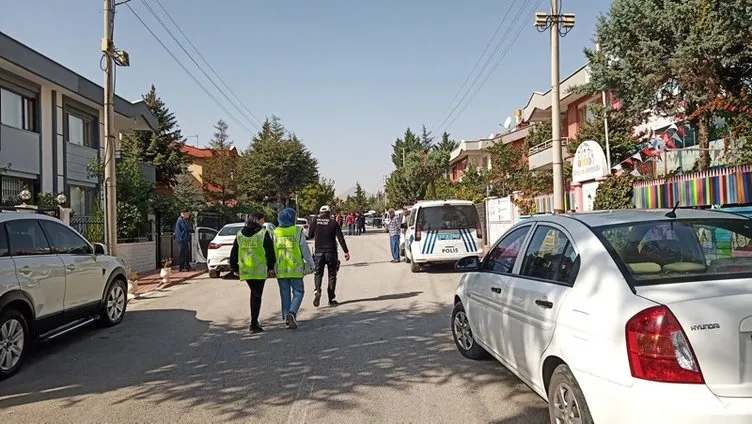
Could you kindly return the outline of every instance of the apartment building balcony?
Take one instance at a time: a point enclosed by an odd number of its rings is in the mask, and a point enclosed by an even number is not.
[[[528,165],[531,170],[542,169],[552,169],[553,155],[553,149],[552,151],[553,143],[551,139],[547,141],[531,147],[528,151]],[[566,137],[562,137],[561,143],[562,147],[562,160],[568,160],[571,156],[567,150],[567,146],[570,140]]]

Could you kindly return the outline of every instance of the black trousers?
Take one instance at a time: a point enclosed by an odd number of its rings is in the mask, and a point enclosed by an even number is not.
[[[190,269],[190,259],[191,257],[190,240],[187,241],[181,242],[180,241],[179,246],[178,265],[180,270]]]
[[[265,280],[246,280],[247,285],[249,286],[250,292],[250,300],[251,320],[251,324],[255,325],[259,324],[259,318],[263,291],[265,283]]]
[[[335,291],[337,280],[337,273],[339,269],[340,263],[337,252],[326,252],[324,253],[318,253],[314,256],[315,268],[314,276],[315,286],[315,292],[321,293],[322,279],[323,281],[324,268],[326,267],[328,274],[328,286],[327,290],[328,298],[330,302],[335,299],[336,295]]]

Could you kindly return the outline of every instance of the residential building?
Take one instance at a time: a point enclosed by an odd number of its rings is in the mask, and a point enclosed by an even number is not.
[[[561,133],[563,150],[563,159],[567,160],[571,156],[566,149],[566,145],[570,139],[574,139],[583,123],[594,118],[587,107],[593,103],[602,104],[602,97],[600,93],[592,95],[573,92],[573,88],[587,83],[589,79],[589,71],[588,66],[584,65],[561,81],[560,86]],[[533,92],[523,109],[522,120],[531,125],[552,121],[551,106],[551,89],[544,92]],[[551,150],[552,144],[550,140],[534,146],[529,146],[528,156],[530,169],[551,169],[553,155]],[[608,94],[607,101],[616,106],[618,101]]]
[[[198,190],[203,190],[204,186],[203,172],[207,164],[208,159],[214,155],[216,150],[208,147],[199,147],[186,144],[182,148],[182,150],[188,159],[187,169],[192,177],[192,183]],[[235,157],[239,157],[236,147],[232,147],[229,151],[229,154]],[[219,191],[220,189],[209,184],[207,184],[207,189],[211,191]]]
[[[101,191],[97,177],[89,175],[88,166],[92,160],[100,160],[103,154],[103,91],[102,87],[5,34],[0,31],[0,167],[7,168],[0,177],[0,192],[3,203],[14,202],[23,188],[28,188],[34,196],[42,193],[65,194],[75,215],[85,216],[90,214]],[[115,99],[114,134],[140,130],[156,129],[157,121],[143,101],[130,102],[116,95]],[[92,55],[92,66],[96,66],[97,58]]]

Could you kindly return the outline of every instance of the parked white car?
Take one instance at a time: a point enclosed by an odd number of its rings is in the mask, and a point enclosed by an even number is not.
[[[209,243],[207,251],[207,267],[210,278],[219,278],[222,272],[230,272],[230,254],[238,232],[244,227],[245,223],[241,222],[237,223],[228,224],[222,227],[212,241]],[[276,226],[265,221],[264,226],[272,237]]]
[[[296,226],[297,226],[303,229],[303,234],[306,239],[310,238],[309,237],[309,223],[307,219],[303,218],[297,218],[296,221]]]
[[[459,261],[456,267],[464,272],[455,295],[451,325],[457,348],[464,356],[475,359],[490,353],[541,396],[548,399],[551,423],[662,423],[703,424],[752,422],[752,251],[752,220],[742,216],[715,211],[681,210],[626,210],[583,214],[535,216],[512,227],[481,261],[475,254]]]
[[[43,214],[23,213],[1,211],[0,216],[0,380],[9,377],[18,371],[34,339],[47,341],[96,321],[105,326],[118,325],[124,319],[127,303],[127,281],[124,263],[118,258],[108,256],[104,245],[90,243],[76,231],[59,220]]]

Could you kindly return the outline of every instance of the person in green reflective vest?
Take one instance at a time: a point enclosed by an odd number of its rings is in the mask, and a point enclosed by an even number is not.
[[[246,281],[251,291],[250,298],[251,320],[250,329],[252,333],[259,333],[264,331],[259,322],[259,317],[264,286],[267,277],[271,278],[275,277],[274,271],[276,263],[273,240],[271,236],[263,226],[264,222],[264,214],[259,212],[252,212],[245,225],[237,235],[230,254],[230,266],[233,271],[239,274],[239,278]]]
[[[277,218],[279,226],[274,230],[274,241],[276,260],[275,273],[279,283],[280,291],[282,315],[288,329],[297,329],[297,315],[304,296],[304,285],[303,278],[305,274],[313,272],[314,263],[311,251],[303,235],[303,229],[295,225],[296,219],[296,211],[290,207],[280,211]]]

